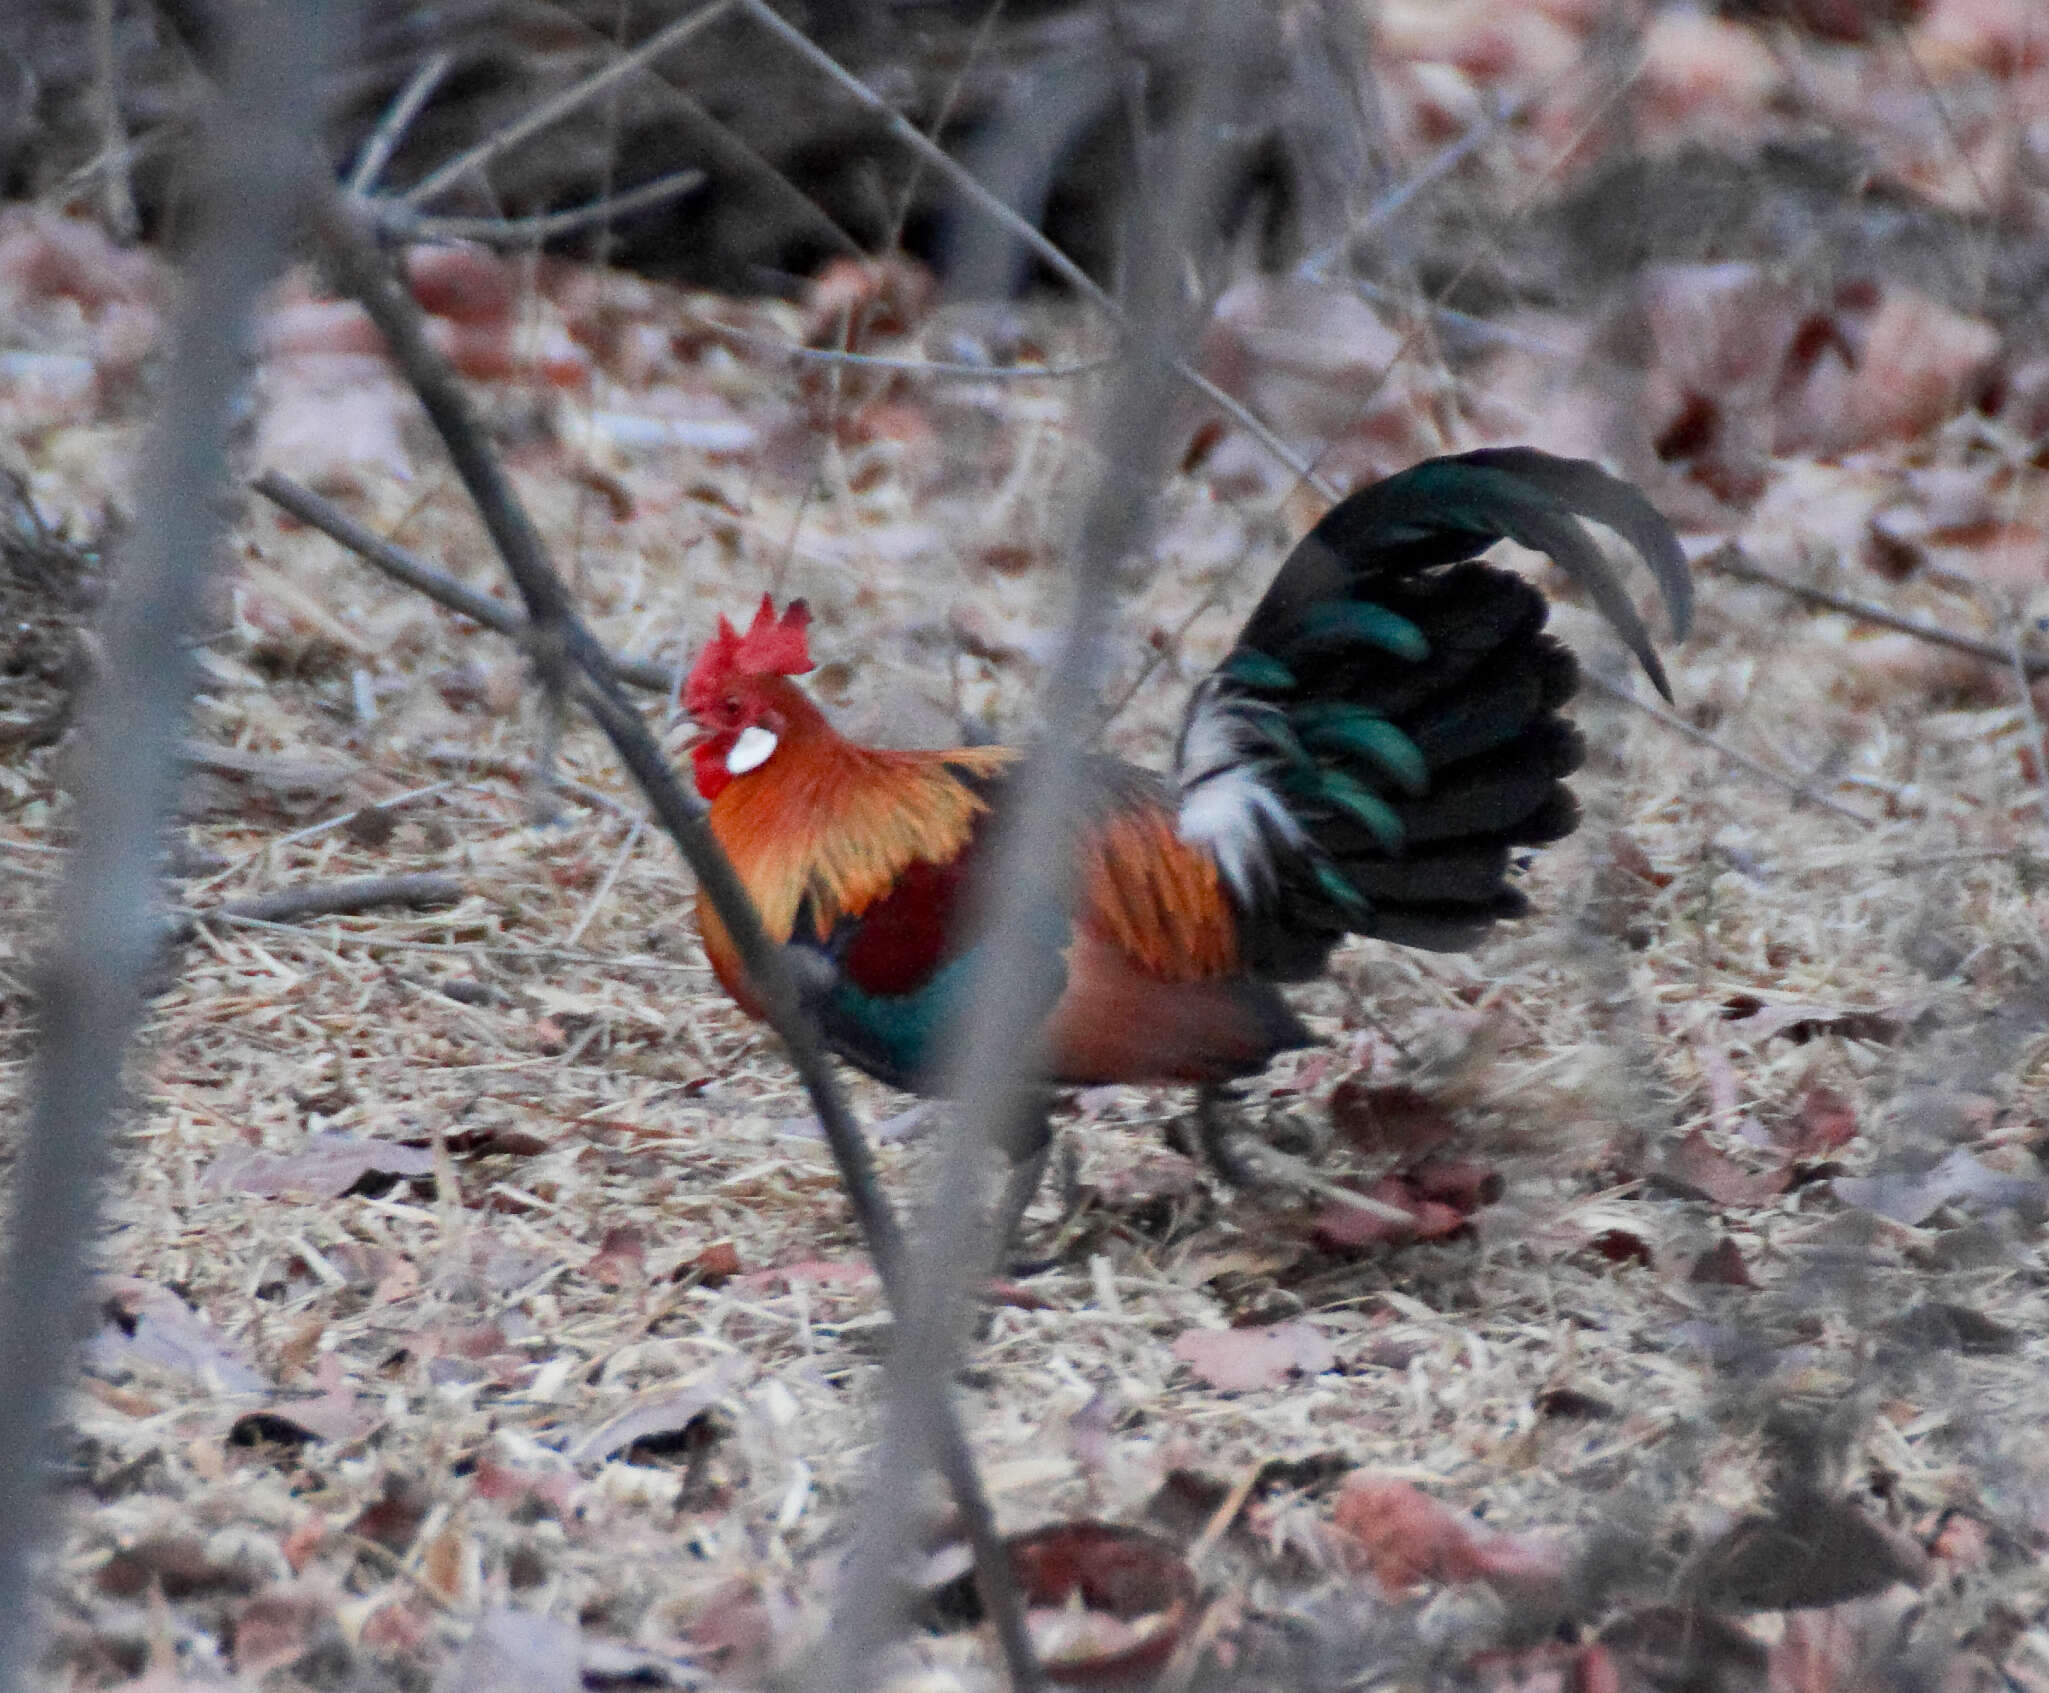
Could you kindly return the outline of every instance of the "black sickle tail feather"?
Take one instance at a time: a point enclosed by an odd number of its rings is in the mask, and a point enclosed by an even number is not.
[[[1468,947],[1495,921],[1524,912],[1527,900],[1510,882],[1512,850],[1564,837],[1578,819],[1565,779],[1582,761],[1582,740],[1560,711],[1578,684],[1575,660],[1544,628],[1548,606],[1533,585],[1476,557],[1503,538],[1546,552],[1584,588],[1668,699],[1671,692],[1645,627],[1583,520],[1599,521],[1632,545],[1655,577],[1678,637],[1690,625],[1692,586],[1676,537],[1639,491],[1593,464],[1514,447],[1432,459],[1345,499],[1291,553],[1224,664],[1191,702],[1179,753],[1183,834],[1210,843],[1245,908],[1248,962],[1282,980],[1311,975],[1346,931],[1439,950]]]

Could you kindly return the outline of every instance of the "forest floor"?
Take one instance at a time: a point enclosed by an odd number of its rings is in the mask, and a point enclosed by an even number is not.
[[[1610,692],[1583,692],[1582,829],[1529,866],[1535,913],[1464,956],[1353,946],[1297,1002],[1320,1038],[1247,1090],[1247,1118],[1336,1182],[1437,1200],[1408,1231],[1367,1227],[1331,1193],[1223,1191],[1165,1143],[1184,1097],[1106,1087],[1063,1103],[1059,1162],[1021,1249],[1050,1265],[992,1292],[960,1399],[1005,1530],[1088,1520],[1149,1527],[1161,1566],[1188,1559],[1198,1600],[1046,1626],[1058,1652],[1165,1639],[1202,1683],[1652,1685],[2049,1687],[2049,1327],[2041,1153],[2049,1132],[2049,688],[2023,685],[2049,601],[2049,363],[2027,310],[1828,252],[1703,252],[1466,317],[1296,277],[1233,281],[1202,360],[1344,484],[1441,452],[1512,440],[1606,457],[1671,513],[1700,564],[1697,628],[1670,656],[1676,726],[1555,573],[1556,622]],[[453,903],[299,922],[203,921],[168,966],[120,1155],[87,1377],[71,1408],[52,1684],[357,1688],[747,1684],[821,1626],[870,1452],[887,1317],[806,1101],[773,1039],[730,1006],[702,964],[686,872],[588,726],[549,724],[511,646],[401,588],[253,498],[239,517],[204,639],[172,892],[189,910],[364,874],[449,873]],[[1104,327],[1078,307],[939,307],[912,266],[841,267],[791,302],[692,295],[584,265],[438,254],[411,265],[549,543],[609,646],[674,664],[766,592],[811,602],[816,691],[850,732],[909,744],[1027,733],[1103,382]],[[1390,8],[1381,97],[1399,164],[1416,172],[1495,94],[1537,95],[1439,186],[1518,253],[1513,214],[1598,176],[1592,127],[1630,109],[1632,158],[1767,141],[1823,118],[1872,161],[1851,204],[1877,218],[1901,196],[1980,243],[1985,280],[2049,242],[2049,42],[2025,8],[1949,5],[1862,46],[1669,12],[1623,93],[1599,83],[1587,6]],[[0,705],[0,1086],[13,1122],[31,1071],[33,948],[67,837],[65,714],[142,427],[175,273],[44,207],[0,211],[0,430],[22,487],[0,531],[8,689]],[[1185,455],[1116,613],[1106,743],[1161,765],[1185,699],[1319,502],[1190,398]],[[482,590],[507,598],[480,525],[359,320],[300,275],[270,309],[248,451]],[[850,1077],[892,1195],[915,1207],[939,1117]],[[903,1670],[922,1687],[995,1685],[992,1646],[943,1591]],[[1730,575],[1716,556],[1988,644],[1977,657]],[[945,380],[789,358],[852,336],[861,352],[1003,369]]]

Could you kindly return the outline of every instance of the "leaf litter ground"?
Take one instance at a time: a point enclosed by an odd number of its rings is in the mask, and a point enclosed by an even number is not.
[[[2046,1677],[2042,1262],[2044,757],[2037,706],[1998,668],[1966,664],[1702,569],[1700,629],[1670,663],[1685,720],[1863,819],[1804,802],[1635,710],[1589,693],[1582,831],[1529,868],[1538,913],[1467,958],[1355,947],[1299,1003],[1326,1046],[1282,1060],[1246,1098],[1248,1120],[1313,1172],[1306,1193],[1223,1194],[1163,1144],[1179,1098],[1089,1089],[1062,1110],[1062,1157],[1021,1249],[1051,1265],[995,1291],[962,1397],[1006,1529],[1087,1517],[1158,1527],[1234,1607],[1300,1616],[1393,1679],[1537,1671],[1518,1579],[1547,1535],[1583,1551],[1575,1626],[1644,1619],[1680,1593],[1740,1619],[1777,1685],[1833,1686],[1883,1640]],[[774,1047],[716,991],[693,938],[686,876],[588,730],[546,722],[510,649],[252,506],[212,610],[174,885],[195,909],[282,886],[417,869],[461,878],[456,905],[294,924],[210,924],[181,951],[138,1076],[65,1478],[68,1531],[53,1573],[61,1670],[86,1686],[173,1675],[285,1686],[420,1686],[510,1652],[540,1685],[745,1682],[821,1623],[867,1453],[887,1322],[805,1104]],[[939,385],[768,359],[760,343],[832,337],[842,305],[717,301],[557,264],[508,270],[502,369],[467,353],[520,486],[609,644],[673,661],[765,590],[812,600],[821,694],[857,733],[916,743],[1019,730],[1057,619],[1061,519],[1087,469],[1088,378]],[[1654,490],[1703,539],[1945,625],[1994,636],[2041,476],[1998,409],[1956,403],[1931,422],[1881,415],[1855,450],[1767,452],[1748,490],[1708,450],[1672,454]],[[1153,558],[1133,569],[1113,648],[1111,746],[1163,763],[1184,689],[1214,661],[1310,507],[1233,437],[1169,485]],[[485,543],[405,403],[304,286],[273,313],[256,451],[483,589],[495,582]],[[1421,349],[1397,366],[1413,447],[1357,429],[1338,444],[1360,462],[1515,437],[1580,449],[1591,389]],[[28,1071],[33,936],[64,843],[64,742],[35,730],[6,745],[0,1079],[17,1096]],[[116,513],[136,406],[112,384],[9,391],[29,490],[81,535]],[[920,318],[863,349],[1064,365],[1101,351],[1082,320],[1023,309]],[[1755,1549],[1765,1508],[1810,1495],[1893,1537],[1842,1555],[1882,1592],[1827,1593]],[[1271,330],[1344,372],[1360,326],[1255,282],[1233,304],[1254,379]],[[892,1193],[914,1204],[938,1120],[857,1079]],[[1420,1205],[1453,1161],[1480,1175],[1440,1228],[1364,1230],[1344,1190]],[[988,1684],[985,1642],[958,1627],[919,1642],[925,1684]],[[28,608],[39,687],[79,610],[70,589]],[[1623,679],[1590,615],[1556,614],[1592,669]],[[1419,1489],[1489,1528],[1415,1527]],[[1727,278],[1675,278],[1706,311]]]

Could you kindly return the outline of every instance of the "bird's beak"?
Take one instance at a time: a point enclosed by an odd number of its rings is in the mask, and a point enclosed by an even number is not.
[[[663,745],[668,756],[679,760],[693,757],[713,736],[711,730],[689,719],[684,719],[669,728],[664,734]]]

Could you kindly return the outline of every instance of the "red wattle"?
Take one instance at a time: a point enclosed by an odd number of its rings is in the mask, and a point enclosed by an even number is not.
[[[690,749],[695,776],[695,783],[701,797],[708,802],[713,801],[732,779],[725,762],[735,738],[731,733],[725,733],[702,740]]]

